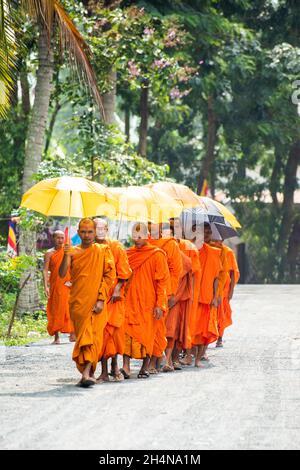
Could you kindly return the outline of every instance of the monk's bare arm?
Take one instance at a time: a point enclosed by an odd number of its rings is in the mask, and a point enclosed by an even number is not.
[[[118,281],[114,289],[111,299],[111,303],[113,303],[117,302],[121,300],[121,290],[123,286],[127,281],[126,279],[118,279]]]
[[[213,288],[213,298],[212,305],[215,307],[219,306],[218,305],[218,293],[219,279],[217,278],[214,279]]]
[[[168,300],[167,297],[167,284],[169,276],[169,271],[167,261],[165,256],[160,254],[156,256],[155,276],[156,284],[156,295],[157,297],[156,302],[156,306],[154,310],[154,317],[159,320],[167,309]]]
[[[228,297],[230,301],[232,299],[235,285],[235,275],[233,270],[231,270],[230,273],[230,287]]]
[[[110,249],[107,247],[104,254],[104,258],[103,275],[101,283],[99,287],[98,298],[93,310],[95,314],[100,314],[104,307],[104,303],[107,299],[109,290],[111,287],[116,277],[116,273],[114,260]]]
[[[51,256],[51,252],[46,252],[44,256],[43,276],[45,294],[48,298],[50,294],[49,289],[48,280],[49,265]]]
[[[59,275],[62,279],[63,278],[66,276],[67,272],[71,265],[71,260],[70,247],[69,245],[65,245],[64,248],[64,255],[63,259],[59,268]]]

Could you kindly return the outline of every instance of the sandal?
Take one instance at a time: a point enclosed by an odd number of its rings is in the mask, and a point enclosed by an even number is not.
[[[137,378],[140,379],[145,379],[150,377],[150,376],[149,372],[145,370],[142,370],[138,373]]]
[[[163,368],[162,371],[166,373],[169,372],[174,372],[174,368],[166,364]]]
[[[130,375],[122,368],[121,367],[120,372],[124,377],[125,380],[130,379]]]
[[[97,383],[91,380],[87,379],[88,380],[81,380],[78,385],[83,388],[88,388],[95,385]]]
[[[120,370],[118,374],[115,374],[111,376],[113,377],[112,381],[117,382],[119,382],[124,381],[125,377],[123,373]]]
[[[173,362],[174,371],[175,370],[182,370],[182,368],[179,362]]]
[[[153,375],[158,374],[158,370],[155,368],[151,368],[148,370],[149,374]]]

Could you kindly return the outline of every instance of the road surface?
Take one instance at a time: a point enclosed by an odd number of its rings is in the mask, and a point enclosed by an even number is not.
[[[0,433],[0,448],[5,449],[172,449],[300,449],[300,286],[272,286],[250,285],[237,287],[234,303],[234,325],[227,330],[223,349],[210,348],[210,363],[203,369],[187,368],[181,372],[159,375],[146,380],[134,379],[120,383],[102,384],[87,390],[74,387],[79,378],[71,359],[72,345],[67,343],[52,347],[47,340],[27,347],[0,348],[1,376],[0,403],[1,422]]]

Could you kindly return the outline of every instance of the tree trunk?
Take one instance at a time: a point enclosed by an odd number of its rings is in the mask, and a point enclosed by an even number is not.
[[[53,74],[53,52],[48,46],[47,32],[41,29],[39,39],[39,46],[38,50],[39,62],[35,92],[35,98],[27,133],[27,142],[25,150],[25,157],[22,188],[24,193],[33,183],[33,176],[37,171],[42,158],[44,147],[44,142],[52,85],[51,85]],[[18,303],[18,313],[31,312],[39,308],[39,300],[37,280],[37,268],[33,268],[25,272],[21,278],[21,286],[30,272],[31,272],[30,280],[25,286],[20,295]],[[36,256],[36,232],[22,229],[20,231],[19,250],[20,254],[29,254],[32,256]]]
[[[276,211],[276,213],[279,209],[279,204],[277,196],[277,193],[279,189],[281,171],[282,167],[282,155],[279,149],[275,148],[274,154],[275,158],[274,164],[271,177],[270,184],[270,192],[272,197],[273,205]]]
[[[291,232],[288,245],[288,252],[287,257],[289,268],[289,282],[294,283],[299,283],[300,279],[300,217],[298,212],[298,218],[295,219],[292,231]]]
[[[149,112],[148,107],[148,101],[149,91],[148,84],[145,84],[141,91],[140,104],[140,117],[139,140],[138,151],[141,156],[146,157],[147,153],[147,144],[148,122],[148,116]]]
[[[27,133],[27,143],[25,151],[25,158],[22,189],[24,193],[33,183],[32,177],[37,171],[42,158],[44,147],[44,141],[51,93],[52,89],[53,65],[53,52],[48,46],[47,31],[41,30],[39,38],[39,65],[37,73],[37,78],[35,90],[35,98]]]
[[[46,139],[44,153],[46,154],[49,148],[54,127],[57,116],[62,106],[58,99],[55,102],[54,108],[52,113],[47,131],[46,135]]]
[[[211,95],[208,99],[207,108],[208,113],[207,117],[208,121],[207,142],[207,146],[205,155],[202,162],[201,172],[198,179],[197,193],[200,195],[205,180],[209,181],[209,177],[213,166],[215,155],[215,147],[217,139],[217,118],[213,106],[213,98]]]
[[[38,273],[36,267],[31,267],[22,274],[20,282],[20,286],[25,283],[26,278],[30,275],[28,282],[24,286],[20,293],[18,300],[17,311],[18,315],[21,315],[25,313],[31,313],[40,308],[40,303],[38,291]],[[36,256],[36,246],[37,238],[36,231],[20,230],[19,241],[19,252],[23,255]]]
[[[284,194],[284,198],[282,206],[282,216],[277,247],[280,263],[278,273],[278,281],[283,283],[287,262],[287,255],[288,243],[294,220],[294,192],[297,186],[297,177],[296,179],[298,165],[300,164],[300,142],[296,142],[291,147],[285,169]]]
[[[117,121],[115,116],[116,104],[116,90],[117,78],[117,74],[115,70],[111,70],[109,74],[108,78],[111,88],[111,90],[107,93],[105,93],[102,97],[103,106],[104,110],[104,115],[105,123],[108,124],[117,124]]]
[[[20,73],[20,81],[22,97],[22,109],[24,116],[28,116],[30,113],[30,90],[27,71],[25,65],[23,65],[21,70]]]
[[[125,129],[126,141],[127,143],[130,142],[130,109],[127,107],[126,106],[125,113]]]

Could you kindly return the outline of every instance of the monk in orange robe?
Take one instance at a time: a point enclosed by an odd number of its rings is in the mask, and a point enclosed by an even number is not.
[[[150,244],[148,239],[149,235],[147,228],[145,224],[136,224],[133,228],[132,238],[135,246],[127,250],[127,254],[130,266],[133,273],[127,285],[125,328],[125,350],[123,358],[123,368],[121,371],[126,379],[130,377],[130,358],[143,359],[142,365],[137,378],[149,378],[149,360],[153,353],[154,341],[159,322],[167,310],[167,305],[168,301],[167,292],[169,273],[165,253],[160,249]]]
[[[212,243],[223,251],[226,261],[222,263],[227,272],[227,275],[223,287],[222,291],[220,293],[221,298],[221,302],[218,308],[218,319],[219,337],[215,347],[223,347],[223,336],[225,328],[226,328],[232,324],[232,310],[230,305],[230,301],[233,296],[234,288],[239,279],[240,274],[235,255],[232,249],[225,245],[224,245],[222,241],[215,241]]]
[[[185,274],[182,278],[176,296],[179,300],[174,307],[174,311],[178,310],[179,314],[178,318],[179,322],[179,338],[176,340],[172,355],[173,359],[173,364],[176,371],[181,369],[180,365],[191,365],[192,363],[191,346],[192,348],[191,339],[190,326],[192,310],[194,304],[195,284],[195,276],[201,272],[201,268],[200,264],[198,251],[195,245],[190,241],[179,237],[184,236],[182,225],[179,218],[172,218],[170,222],[171,233],[176,239],[180,249],[183,254],[183,263]],[[172,331],[169,335],[168,327],[172,317],[169,313],[167,320],[167,332],[168,342]],[[179,359],[179,355],[182,350],[186,351],[184,359]],[[187,256],[190,261],[189,265],[184,260]],[[187,270],[190,265],[190,271]],[[173,309],[169,312],[171,313]]]
[[[182,256],[176,240],[174,237],[169,237],[163,238],[162,236],[163,224],[150,224],[151,234],[149,241],[152,245],[158,247],[166,253],[167,262],[169,270],[168,295],[168,308],[171,309],[175,306],[175,298],[179,285],[180,277],[183,269]],[[149,372],[154,373],[158,372],[160,365],[160,361],[168,344],[166,337],[166,324],[165,324],[168,313],[167,315],[160,320],[155,339],[153,351],[149,367]],[[163,372],[170,372],[174,371],[172,359],[172,351],[168,350],[166,356],[166,363],[163,368]]]
[[[132,272],[130,267],[125,249],[119,241],[108,239],[108,224],[104,219],[96,218],[94,220],[96,224],[96,243],[108,245],[111,250],[115,264],[117,276],[111,288],[109,293],[107,306],[108,310],[108,322],[105,328],[104,333],[103,347],[101,363],[102,365],[102,372],[98,380],[99,382],[104,381],[109,381],[108,366],[107,367],[108,359],[111,358],[111,374],[115,381],[125,380],[118,367],[117,355],[119,354],[123,356],[125,347],[125,332],[124,328],[125,318],[125,297],[124,290],[126,281],[130,278]]]
[[[108,319],[108,315],[106,302],[112,285],[116,276],[114,261],[110,249],[107,245],[100,245],[95,243],[96,229],[94,221],[90,219],[82,219],[79,224],[78,234],[81,239],[81,245],[71,248],[65,244],[65,253],[58,273],[63,279],[69,268],[71,274],[70,313],[75,329],[76,341],[73,352],[73,359],[82,376],[79,386],[88,387],[97,383],[94,375],[103,347],[103,333]]]
[[[64,255],[64,250],[65,236],[63,231],[56,230],[53,235],[54,247],[49,250],[45,253],[44,260],[43,276],[45,293],[48,299],[47,306],[47,316],[48,322],[47,329],[49,336],[54,336],[54,340],[52,344],[60,344],[59,333],[70,333],[70,341],[75,341],[74,329],[70,319],[69,308],[70,280],[70,273],[68,271],[63,279],[60,278],[58,273],[60,265]],[[49,270],[50,272],[50,279],[49,276]]]
[[[222,266],[222,269],[219,274],[218,278],[219,282],[218,287],[218,306],[217,310],[218,324],[219,337],[215,347],[218,347],[218,342],[221,335],[221,331],[224,332],[224,301],[223,303],[224,291],[225,285],[229,277],[228,268],[226,248],[222,244],[219,240],[212,240],[209,245],[220,249],[220,258]]]
[[[197,347],[195,363],[195,367],[201,367],[200,361],[205,355],[208,345],[216,341],[219,337],[218,330],[217,308],[218,306],[218,291],[219,275],[222,269],[221,259],[221,251],[217,248],[209,246],[212,233],[210,225],[204,222],[204,241],[203,245],[199,250],[199,255],[202,271],[200,280],[198,301],[195,308],[192,313],[191,328],[192,344]]]

